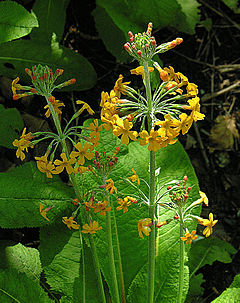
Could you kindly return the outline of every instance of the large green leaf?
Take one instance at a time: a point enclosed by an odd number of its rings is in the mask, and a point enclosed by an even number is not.
[[[30,302],[39,303],[46,303],[53,302],[44,291],[40,286],[39,283],[34,281],[26,276],[26,274],[18,272],[14,269],[9,269],[5,270],[0,270],[0,302],[8,303],[19,302],[23,303],[26,302]]]
[[[9,77],[19,77],[23,83],[30,84],[30,78],[24,71],[26,67],[31,68],[33,65],[38,64],[47,65],[53,69],[60,68],[64,69],[64,72],[59,81],[63,82],[72,78],[74,78],[78,81],[72,86],[67,86],[62,90],[83,90],[93,87],[96,81],[96,74],[91,64],[85,58],[69,49],[61,46],[56,41],[56,36],[53,36],[51,46],[50,44],[35,40],[23,41],[13,41],[2,45],[0,51],[0,65],[1,73]]]
[[[142,32],[146,29],[147,24],[151,21],[154,24],[155,28],[169,26],[177,28],[179,31],[183,31],[190,34],[194,34],[195,25],[200,20],[199,9],[196,7],[200,4],[195,0],[188,0],[187,2],[183,0],[152,0],[150,5],[148,1],[142,0],[134,0],[126,2],[117,0],[107,1],[109,0],[97,0],[97,4],[104,8],[116,25],[122,30],[126,36],[129,30],[135,33]]]
[[[15,269],[21,272],[26,274],[26,276],[33,280],[39,280],[42,269],[39,256],[39,252],[37,249],[33,248],[26,247],[20,243],[14,245],[6,242],[7,241],[0,241],[0,245],[1,259],[0,267],[4,269],[9,268]]]
[[[56,1],[52,0],[36,0],[33,7],[33,10],[37,17],[39,22],[39,28],[32,31],[31,35],[31,39],[47,41],[51,41],[52,34],[55,33],[59,42],[62,38],[65,24],[66,12],[67,7],[69,3],[69,0],[60,0]]]
[[[188,264],[190,272],[190,287],[189,292],[187,298],[187,302],[193,302],[195,297],[199,297],[203,292],[201,285],[204,281],[201,274],[195,275],[199,268],[200,268],[207,264],[212,265],[216,261],[222,262],[224,263],[228,263],[232,262],[231,254],[232,255],[236,253],[236,251],[233,246],[229,243],[220,239],[211,237],[209,238],[204,238],[194,242],[190,250],[188,255],[189,257]]]
[[[212,265],[214,261],[217,261],[225,263],[231,263],[232,261],[231,255],[235,254],[237,252],[235,248],[229,243],[220,239],[210,237],[212,238],[204,238],[200,240],[194,242],[189,253],[189,260],[188,264],[190,269],[191,276],[194,275],[197,270],[201,267],[207,264]]]
[[[99,6],[97,6],[95,10],[92,13],[92,14],[94,18],[96,27],[99,35],[103,41],[105,45],[107,50],[113,55],[116,57],[119,62],[127,62],[131,60],[130,56],[128,54],[125,50],[123,46],[126,41],[124,33],[115,25],[110,16],[106,13],[105,9]]]
[[[64,211],[71,205],[71,200],[74,196],[73,189],[67,186],[62,182],[60,180],[58,176],[54,176],[53,179],[46,178],[46,176],[38,171],[38,170],[34,162],[29,162],[21,166],[16,168],[6,173],[0,173],[0,185],[1,189],[0,196],[0,226],[4,228],[13,228],[34,227],[43,226],[52,222],[51,220],[58,220],[60,221]],[[54,206],[46,215],[50,219],[50,222],[46,221],[40,214],[39,209],[40,201],[45,207]]]
[[[240,302],[240,274],[236,275],[233,282],[228,289],[221,294],[218,298],[211,302],[214,303],[236,303]]]
[[[0,134],[1,132],[0,141],[0,146],[3,146],[7,148],[14,148],[13,143],[14,139],[19,138],[19,135],[24,125],[20,114],[17,110],[17,109],[13,108],[5,109],[3,105],[0,104],[0,122],[1,120],[0,129]]]
[[[62,293],[67,296],[68,300],[73,297],[74,288],[74,284],[76,280],[80,277],[81,263],[81,256],[82,248],[80,230],[74,231],[76,230],[70,231],[67,226],[62,223],[61,224],[51,225],[52,226],[41,227],[40,234],[40,247],[39,247],[42,265],[43,266],[47,281],[53,291]],[[73,302],[72,301],[67,301],[68,302]]]
[[[15,39],[22,37],[29,34],[34,27],[38,27],[38,20],[34,15],[29,13],[26,9],[17,3],[12,1],[2,1],[0,4],[0,43],[6,42]]]
[[[141,273],[147,262],[147,239],[142,240],[138,235],[137,226],[138,220],[148,217],[147,207],[137,205],[129,207],[129,211],[124,214],[120,211],[115,211],[120,244],[126,291],[132,283],[139,284],[139,279],[138,274],[142,275]],[[194,187],[191,193],[192,199],[198,198],[198,191],[197,180],[189,160],[180,143],[175,144],[159,151],[156,156],[157,167],[161,167],[161,171],[158,178],[162,184],[177,178],[181,178],[185,175],[188,175],[189,181],[189,186]],[[127,194],[137,194],[131,187],[120,181],[120,177],[132,176],[131,168],[134,168],[139,177],[148,181],[148,173],[149,153],[146,147],[141,147],[138,142],[134,142],[123,148],[123,152],[118,154],[119,158],[119,162],[112,172],[110,176],[115,182],[119,192]],[[179,241],[179,226],[174,220],[171,223],[158,230],[157,243],[159,257],[163,255],[163,261],[158,262],[160,267],[166,269],[172,265],[167,263],[165,268],[164,265],[164,257],[167,261],[168,254],[174,253]],[[105,232],[105,220],[102,216],[93,216],[93,218],[99,221],[103,229],[96,234],[97,240],[97,247],[102,270],[111,290],[111,283],[108,260],[106,257],[107,246]],[[96,148],[100,153],[104,151],[110,155],[114,150],[116,145],[120,145],[119,139],[115,137],[109,132],[102,131],[101,134],[100,145]],[[85,190],[101,185],[98,181],[96,177],[89,173],[85,173],[79,180],[79,185],[82,184]],[[162,287],[162,293],[171,292],[176,296],[177,292],[177,286],[167,281]],[[174,214],[165,210],[162,215],[158,220],[163,220],[167,218],[172,218]],[[147,194],[147,186],[142,182],[141,189]],[[166,272],[162,269],[159,281],[166,276]],[[116,239],[115,232],[113,232],[114,247],[116,247]],[[175,277],[171,278],[176,280],[179,272],[175,271]],[[114,209],[117,205],[116,199],[114,202]],[[196,210],[196,214],[199,214],[200,208]],[[136,277],[136,282],[133,281]],[[155,297],[158,298],[158,293]]]

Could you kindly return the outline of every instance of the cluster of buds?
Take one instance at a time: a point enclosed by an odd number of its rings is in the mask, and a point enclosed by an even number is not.
[[[96,169],[101,173],[99,174],[105,175],[109,173],[114,167],[117,163],[118,161],[118,157],[116,157],[117,154],[119,150],[119,147],[116,147],[116,148],[113,155],[111,156],[107,155],[106,152],[103,152],[101,156],[97,150],[95,153],[95,158],[93,161],[94,164]]]
[[[146,33],[145,32],[136,34],[134,35],[130,30],[128,34],[130,40],[130,44],[128,41],[124,46],[125,50],[132,56],[136,59],[141,61],[141,59],[150,60],[153,56],[155,52],[156,48],[156,42],[155,38],[151,36],[152,28],[152,23],[149,23],[148,26]]]
[[[177,38],[174,40],[170,42],[164,43],[158,46],[157,47],[155,37],[151,36],[152,29],[152,25],[151,21],[148,25],[147,31],[142,33],[135,34],[134,36],[131,30],[128,34],[130,40],[131,41],[124,44],[124,47],[127,52],[136,59],[141,62],[143,60],[151,60],[154,55],[165,52],[175,47],[181,43],[182,43],[183,39],[181,38]]]
[[[170,186],[166,187],[169,192],[169,196],[174,205],[175,204],[176,204],[180,206],[183,206],[187,200],[189,196],[190,190],[191,192],[191,187],[186,187],[187,177],[188,176],[184,176],[181,185],[179,182],[176,187],[175,185],[173,188]]]
[[[53,73],[52,69],[47,66],[43,66],[39,64],[38,66],[33,66],[31,70],[29,68],[25,68],[25,71],[31,78],[34,88],[27,86],[22,86],[18,84],[19,78],[18,78],[14,80],[12,85],[12,89],[14,93],[13,95],[13,99],[16,100],[22,97],[31,95],[36,94],[43,96],[48,96],[52,95],[53,90],[56,89],[60,89],[64,87],[75,83],[77,79],[71,79],[65,82],[58,85],[54,84],[58,77],[62,75],[63,73],[63,69],[57,69]],[[29,91],[23,94],[18,94],[17,95],[16,90],[22,90]]]

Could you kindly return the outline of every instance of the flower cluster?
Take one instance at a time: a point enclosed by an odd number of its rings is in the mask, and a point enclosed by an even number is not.
[[[16,100],[23,97],[31,95],[36,94],[43,96],[51,96],[53,90],[62,88],[62,87],[70,85],[75,83],[76,81],[74,78],[58,85],[54,84],[58,77],[62,75],[63,73],[63,69],[57,69],[53,73],[52,69],[47,66],[43,66],[39,64],[38,66],[33,66],[31,70],[27,68],[26,67],[25,71],[31,78],[34,88],[27,86],[23,86],[19,84],[18,83],[19,79],[18,77],[12,82],[13,100]],[[19,90],[27,91],[26,92],[22,94],[18,94],[17,91]]]
[[[174,218],[170,218],[162,222],[153,222],[148,220],[149,218],[139,220],[138,227],[140,237],[143,238],[142,231],[147,237],[151,231],[150,226],[155,225],[158,229],[174,220],[178,221],[181,227],[185,233],[185,235],[181,237],[181,241],[186,241],[186,244],[191,244],[193,240],[197,239],[196,231],[189,232],[189,231],[186,225],[187,221],[194,221],[204,226],[203,235],[208,238],[213,232],[212,228],[219,220],[213,220],[213,215],[211,212],[208,219],[204,219],[193,214],[192,211],[195,207],[202,203],[208,206],[208,199],[205,193],[199,191],[200,198],[193,202],[189,205],[188,201],[191,190],[192,187],[186,186],[187,176],[184,176],[181,182],[175,181],[171,182],[172,184],[167,186],[166,191],[156,198],[156,203],[160,206],[164,208],[169,209],[175,212]],[[161,200],[164,195],[169,195],[171,201],[162,203]]]
[[[106,152],[103,152],[101,156],[97,150],[95,153],[95,158],[93,161],[93,163],[99,174],[103,176],[108,175],[115,166],[117,164],[118,160],[117,154],[119,150],[119,147],[116,147],[114,152],[112,156],[107,155]]]
[[[164,43],[158,46],[157,46],[155,38],[151,36],[152,30],[152,25],[151,21],[148,25],[147,31],[142,33],[135,34],[135,35],[130,31],[129,30],[128,34],[130,41],[130,43],[128,42],[124,44],[124,47],[127,52],[132,56],[139,61],[144,60],[151,60],[154,55],[165,52],[175,47],[181,43],[182,43],[183,39],[181,38],[177,38],[174,40],[170,42]]]

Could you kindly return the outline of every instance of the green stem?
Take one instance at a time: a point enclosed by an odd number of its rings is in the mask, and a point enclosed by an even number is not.
[[[89,235],[89,239],[93,258],[94,265],[98,283],[98,286],[102,302],[106,303],[103,284],[102,280],[100,267],[98,258],[95,246],[94,240],[92,236],[93,235]],[[69,159],[69,154],[67,146],[65,139],[63,139],[63,135],[59,119],[57,114],[56,114],[52,105],[48,100],[48,96],[45,97],[49,106],[57,131],[59,136],[62,140],[61,141],[63,151],[63,153],[64,151]],[[81,200],[81,194],[77,184],[76,179],[74,174],[70,174],[69,177],[70,180],[73,185],[74,190],[77,197],[80,202]]]
[[[153,225],[153,227],[149,236],[148,243],[148,284],[147,303],[154,303],[154,293],[155,271],[155,245],[156,247],[155,238],[155,229],[154,225],[155,209],[155,152],[150,150],[150,167],[149,190],[149,218],[151,218]],[[144,69],[144,83],[145,87],[148,106],[148,129],[149,133],[153,126],[154,121],[153,120],[153,113],[152,94],[151,89],[150,76],[148,68],[148,61],[143,61]]]
[[[179,272],[179,283],[177,301],[175,302],[180,303],[182,303],[182,296],[184,280],[184,256],[185,252],[184,241],[183,242],[180,238],[180,255]],[[179,212],[180,230],[180,237],[183,237],[184,233],[184,227],[182,210],[183,209],[179,208]]]
[[[101,300],[102,303],[106,303],[105,295],[102,280],[100,267],[97,253],[94,240],[92,236],[90,234],[89,236],[89,240],[92,254],[95,271],[98,284],[99,291]]]
[[[117,225],[115,213],[114,208],[113,209],[113,219],[115,232],[116,234],[115,239],[116,237],[117,250],[119,266],[120,279],[121,289],[121,301],[122,303],[126,303],[125,293],[124,280],[122,264],[121,257],[120,245],[119,241]]]
[[[111,216],[110,212],[107,212],[106,217],[106,227],[107,237],[108,247],[109,263],[111,276],[112,280],[113,292],[113,299],[112,297],[113,303],[120,303],[119,296],[118,285],[116,271],[114,258],[113,249],[112,239],[111,220]]]

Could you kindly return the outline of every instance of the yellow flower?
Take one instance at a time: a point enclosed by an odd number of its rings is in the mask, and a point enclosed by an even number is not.
[[[69,229],[73,228],[74,229],[79,229],[79,226],[81,225],[77,224],[77,222],[73,220],[75,218],[71,216],[72,217],[66,218],[68,217],[63,217],[62,220],[63,223],[66,224]]]
[[[37,164],[38,170],[40,165],[41,166],[42,162],[43,163],[47,164],[48,162],[47,157],[48,159],[48,153],[47,153],[43,156],[39,157],[35,157],[35,160],[38,162],[36,162]]]
[[[58,108],[66,105],[63,104],[65,103],[60,103],[58,99],[57,101],[55,98],[56,97],[50,96],[48,100],[49,100],[49,101],[53,107],[54,111],[58,114],[62,114],[62,111]],[[49,118],[51,113],[50,109],[48,104],[43,108],[48,110],[46,111],[45,115],[48,119]]]
[[[103,216],[106,216],[106,212],[111,210],[112,207],[107,207],[109,202],[105,200],[102,202],[98,202],[95,207],[94,209],[94,213],[98,213]]]
[[[195,202],[197,204],[199,204],[203,202],[207,207],[208,205],[208,199],[205,193],[201,191],[199,191],[200,197],[202,197]]]
[[[193,122],[193,118],[191,116],[187,116],[187,114],[183,113],[179,115],[180,120],[176,119],[173,119],[172,122],[172,126],[177,128],[175,128],[173,129],[177,132],[183,131],[182,132],[183,135],[187,133],[191,126]]]
[[[77,100],[76,103],[79,104],[83,104],[82,108],[79,110],[79,115],[86,109],[91,116],[92,114],[93,116],[94,112],[91,108],[86,102],[79,100]]]
[[[191,244],[193,240],[197,239],[199,237],[195,236],[196,232],[194,229],[191,233],[187,232],[185,233],[184,237],[181,237],[182,242],[183,241],[186,241],[186,244]]]
[[[140,185],[140,180],[136,172],[132,167],[131,169],[133,173],[133,175],[127,178],[133,182],[137,181],[138,185]]]
[[[19,84],[17,84],[19,80],[19,77],[18,77],[12,81],[12,89],[13,95],[16,95],[16,91],[19,90],[23,89],[23,87]]]
[[[145,236],[149,236],[149,235],[151,231],[150,227],[148,227],[152,225],[152,221],[151,218],[144,218],[146,219],[142,219],[138,221],[138,228],[139,236],[142,238],[144,238],[142,233],[146,234],[145,235]]]
[[[140,75],[142,76],[142,79],[144,79],[144,66],[140,66],[135,69],[130,70],[130,72],[131,74]],[[154,71],[154,68],[152,67],[148,67],[149,71],[150,72]]]
[[[123,76],[121,75],[119,75],[119,77],[115,84],[114,89],[113,89],[116,94],[116,95],[119,99],[121,95],[121,93],[125,94],[126,90],[126,85],[130,84],[130,82],[126,82],[122,83],[123,80]]]
[[[198,219],[199,223],[206,227],[203,231],[203,235],[206,235],[204,236],[209,237],[212,233],[213,232],[212,228],[218,221],[219,220],[214,220],[213,222],[213,215],[211,212],[209,215],[209,220],[207,219],[201,219],[203,218]]]
[[[43,209],[43,205],[40,201],[40,214],[48,221],[50,221],[47,217],[46,215],[48,211],[52,209],[54,207],[50,207]]]
[[[112,179],[111,178],[107,180],[104,182],[108,183],[106,186],[105,190],[107,190],[105,191],[109,190],[109,193],[112,194],[113,194],[113,192],[114,190],[116,194],[117,193],[117,189],[114,185],[114,183]]]
[[[120,118],[118,116],[118,118],[116,121],[117,126],[115,126],[113,130],[113,134],[118,137],[118,136],[122,135],[121,139],[121,143],[127,145],[129,144],[129,138],[134,141],[136,141],[138,135],[136,131],[130,131],[130,130],[133,126],[133,124],[126,119],[124,121]]]
[[[82,146],[80,142],[78,142],[74,147],[79,151],[72,151],[70,155],[70,158],[80,157],[78,159],[78,165],[82,165],[85,163],[85,159],[86,157],[89,161],[90,160],[94,157],[94,153],[88,152],[88,151],[91,147],[91,145],[87,143],[86,142],[82,148]]]
[[[177,78],[180,78],[180,84],[179,82],[178,87],[180,87],[184,85],[188,85],[189,81],[188,83],[188,78],[181,73],[179,72],[175,74],[179,77]]]
[[[87,129],[91,131],[90,137],[92,138],[96,136],[96,140],[97,142],[100,138],[100,133],[98,132],[102,131],[103,127],[102,125],[98,125],[98,120],[96,119],[92,122],[94,123],[90,123],[90,126],[85,129]]]
[[[186,88],[188,96],[195,97],[193,96],[197,96],[198,92],[197,85],[193,83],[188,83],[187,87]]]
[[[170,127],[174,126],[173,125],[173,121],[170,114],[168,114],[164,116],[165,121],[159,121],[155,122],[155,125],[160,126],[162,127],[158,130],[160,136],[165,137],[167,137],[165,136],[173,138],[176,137],[178,134],[178,132]]]
[[[151,129],[150,134],[145,130],[144,130],[138,135],[142,138],[139,141],[139,142],[141,146],[146,145],[149,143],[148,150],[151,151],[156,151],[163,147],[162,143],[164,142],[164,139],[159,136],[159,132],[158,131],[154,131],[154,129]]]
[[[123,198],[125,199],[118,199],[118,204],[121,205],[116,208],[118,210],[123,210],[123,213],[126,213],[128,210],[127,206],[128,208],[131,204],[131,202],[128,198],[128,197]]]
[[[47,178],[52,178],[52,174],[58,174],[60,173],[55,170],[55,166],[53,165],[52,161],[45,161],[47,162],[43,161],[39,160],[41,161],[37,161],[37,166],[40,172],[41,172],[45,173]],[[39,157],[35,157],[35,159],[37,158]],[[45,156],[41,157],[42,158]]]
[[[205,116],[204,114],[200,113],[200,106],[199,101],[201,100],[197,97],[196,97],[194,98],[193,98],[189,100],[188,99],[189,106],[185,105],[182,107],[186,110],[192,110],[192,112],[190,116],[195,122],[198,120],[203,120]]]
[[[97,233],[95,232],[102,229],[102,227],[97,225],[100,224],[96,221],[92,221],[94,222],[90,222],[88,226],[88,224],[83,225],[83,230],[80,232],[84,233],[88,233],[92,234]]]
[[[34,148],[30,141],[33,137],[31,132],[27,134],[25,134],[26,132],[26,128],[24,128],[22,134],[20,138],[20,140],[15,139],[12,144],[13,144],[13,146],[17,147],[16,155],[18,159],[19,158],[23,161],[25,158],[25,154],[23,152],[25,149],[27,153],[28,151],[28,147]]]
[[[59,174],[60,173],[64,170],[65,167],[67,172],[69,174],[71,174],[73,172],[73,168],[74,167],[70,166],[76,162],[76,160],[75,158],[71,158],[68,160],[65,153],[61,153],[60,157],[61,157],[63,161],[58,160],[58,159],[54,161],[54,164],[57,165],[56,170]]]
[[[164,71],[166,71],[169,75],[170,81],[174,81],[178,83],[179,83],[179,81],[177,73],[175,73],[174,68],[170,66],[168,67],[170,68],[166,68],[165,66]]]

